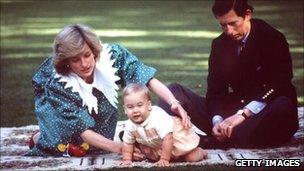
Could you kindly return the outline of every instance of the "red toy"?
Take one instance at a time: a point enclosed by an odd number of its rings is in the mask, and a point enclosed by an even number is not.
[[[77,145],[70,143],[66,144],[68,145],[60,144],[57,147],[57,149],[61,152],[65,152],[68,157],[68,155],[76,157],[81,157],[85,156],[89,148],[89,145],[86,143],[82,143],[81,145]],[[28,142],[29,148],[32,149],[35,145],[37,142],[39,138],[40,134],[39,130],[38,130],[33,133]]]
[[[57,147],[59,151],[64,152],[66,153],[63,155],[68,156],[81,157],[85,156],[87,152],[88,148],[89,150],[89,145],[87,143],[83,143],[79,146],[76,145],[71,143],[66,144],[68,145],[61,144],[60,143]]]

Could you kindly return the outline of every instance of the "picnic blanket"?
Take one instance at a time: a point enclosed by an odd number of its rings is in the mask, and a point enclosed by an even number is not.
[[[78,170],[114,170],[127,169],[120,165],[121,158],[120,155],[113,153],[87,156],[78,158],[76,157],[29,157],[23,156],[28,149],[27,141],[34,131],[38,129],[38,125],[32,125],[28,126],[18,127],[1,128],[1,164],[0,169],[3,170]],[[225,150],[214,149],[208,150],[208,154],[207,159],[202,161],[193,163],[185,162],[175,162],[170,165],[170,169],[185,170],[193,169],[196,170],[201,170],[202,168],[215,169],[222,169],[226,167],[235,168],[237,158],[238,159],[281,159],[285,160],[292,159],[298,159],[301,163],[299,167],[290,167],[282,169],[284,170],[303,170],[304,156],[304,119],[303,115],[304,111],[304,107],[299,107],[298,109],[300,129],[295,134],[291,141],[279,147],[260,149],[238,149],[232,148]],[[143,170],[147,168],[153,169],[157,169],[154,164],[147,161],[142,161],[132,163],[132,170],[139,169]],[[126,121],[118,121],[116,132],[114,139],[115,141],[119,141],[118,134],[124,127]],[[162,168],[161,170],[166,170],[166,168]]]

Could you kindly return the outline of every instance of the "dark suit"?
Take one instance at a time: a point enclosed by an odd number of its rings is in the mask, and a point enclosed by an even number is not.
[[[252,19],[251,22],[251,30],[245,47],[241,52],[239,56],[237,54],[237,43],[229,38],[224,34],[222,34],[212,42],[212,48],[209,60],[209,68],[207,98],[209,110],[213,114],[219,114],[224,113],[222,100],[225,100],[228,95],[233,96],[239,101],[239,105],[242,106],[241,101],[245,104],[253,100],[271,102],[277,97],[282,96],[288,97],[295,106],[297,105],[297,98],[295,89],[291,82],[293,76],[291,59],[287,42],[283,34],[278,31],[263,21],[262,20]],[[270,95],[263,99],[262,97],[272,89],[275,90]],[[231,100],[230,96],[227,100]],[[230,88],[230,93],[227,92]]]
[[[252,101],[266,102],[267,106],[263,110],[257,114],[252,116],[243,122],[234,129],[231,140],[235,144],[244,147],[251,145],[257,146],[272,145],[279,144],[288,141],[298,128],[297,109],[297,97],[295,89],[291,82],[293,76],[292,69],[292,64],[288,44],[283,34],[278,31],[262,20],[251,19],[251,30],[245,45],[239,55],[237,54],[238,46],[237,42],[231,39],[223,33],[212,42],[212,48],[209,60],[209,64],[208,87],[206,96],[206,100],[202,97],[197,96],[189,90],[179,85],[172,85],[168,87],[181,102],[185,108],[195,124],[210,135],[212,127],[211,118],[215,115],[221,115],[224,119],[232,115]]]
[[[235,135],[237,139],[243,139],[244,143],[257,138],[261,138],[269,133],[272,138],[282,142],[289,138],[298,129],[298,124],[296,108],[297,104],[297,97],[295,89],[291,82],[293,76],[292,69],[292,64],[288,44],[283,34],[278,31],[262,20],[251,19],[251,30],[245,46],[239,55],[237,53],[238,44],[233,40],[222,34],[213,41],[209,62],[208,88],[206,97],[208,109],[211,117],[215,114],[219,114],[225,117],[229,116],[253,100],[268,103],[265,109],[247,121],[237,127],[235,134],[245,134],[252,133],[248,135],[248,140],[244,140],[244,136],[238,137]],[[248,129],[252,125],[252,130],[242,130],[239,128]],[[263,142],[256,142],[259,144],[263,144]],[[274,137],[271,135],[279,136],[281,137]],[[260,135],[254,136],[255,133]],[[280,134],[275,133],[280,131]]]

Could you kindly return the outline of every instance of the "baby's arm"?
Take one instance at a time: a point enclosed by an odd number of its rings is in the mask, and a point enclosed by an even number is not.
[[[158,166],[169,166],[169,163],[171,158],[171,154],[173,147],[173,137],[172,133],[168,133],[163,139],[162,147],[162,151],[160,159],[157,163]]]
[[[127,164],[128,165],[132,163],[132,157],[134,149],[134,145],[133,144],[129,144],[124,142],[123,145],[122,151],[123,159],[123,164]]]

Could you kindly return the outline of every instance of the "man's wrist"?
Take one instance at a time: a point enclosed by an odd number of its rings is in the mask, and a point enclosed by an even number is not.
[[[259,113],[265,108],[267,104],[264,102],[255,101],[251,101],[251,102],[247,104],[244,108],[245,109],[251,110],[250,111],[250,113],[254,115],[254,114],[258,114]]]
[[[245,112],[242,108],[241,110],[238,110],[237,113],[238,115],[242,116],[245,120],[248,119],[250,115],[246,113]]]
[[[244,113],[249,117],[253,115],[253,112],[249,109],[245,107],[243,110]]]

